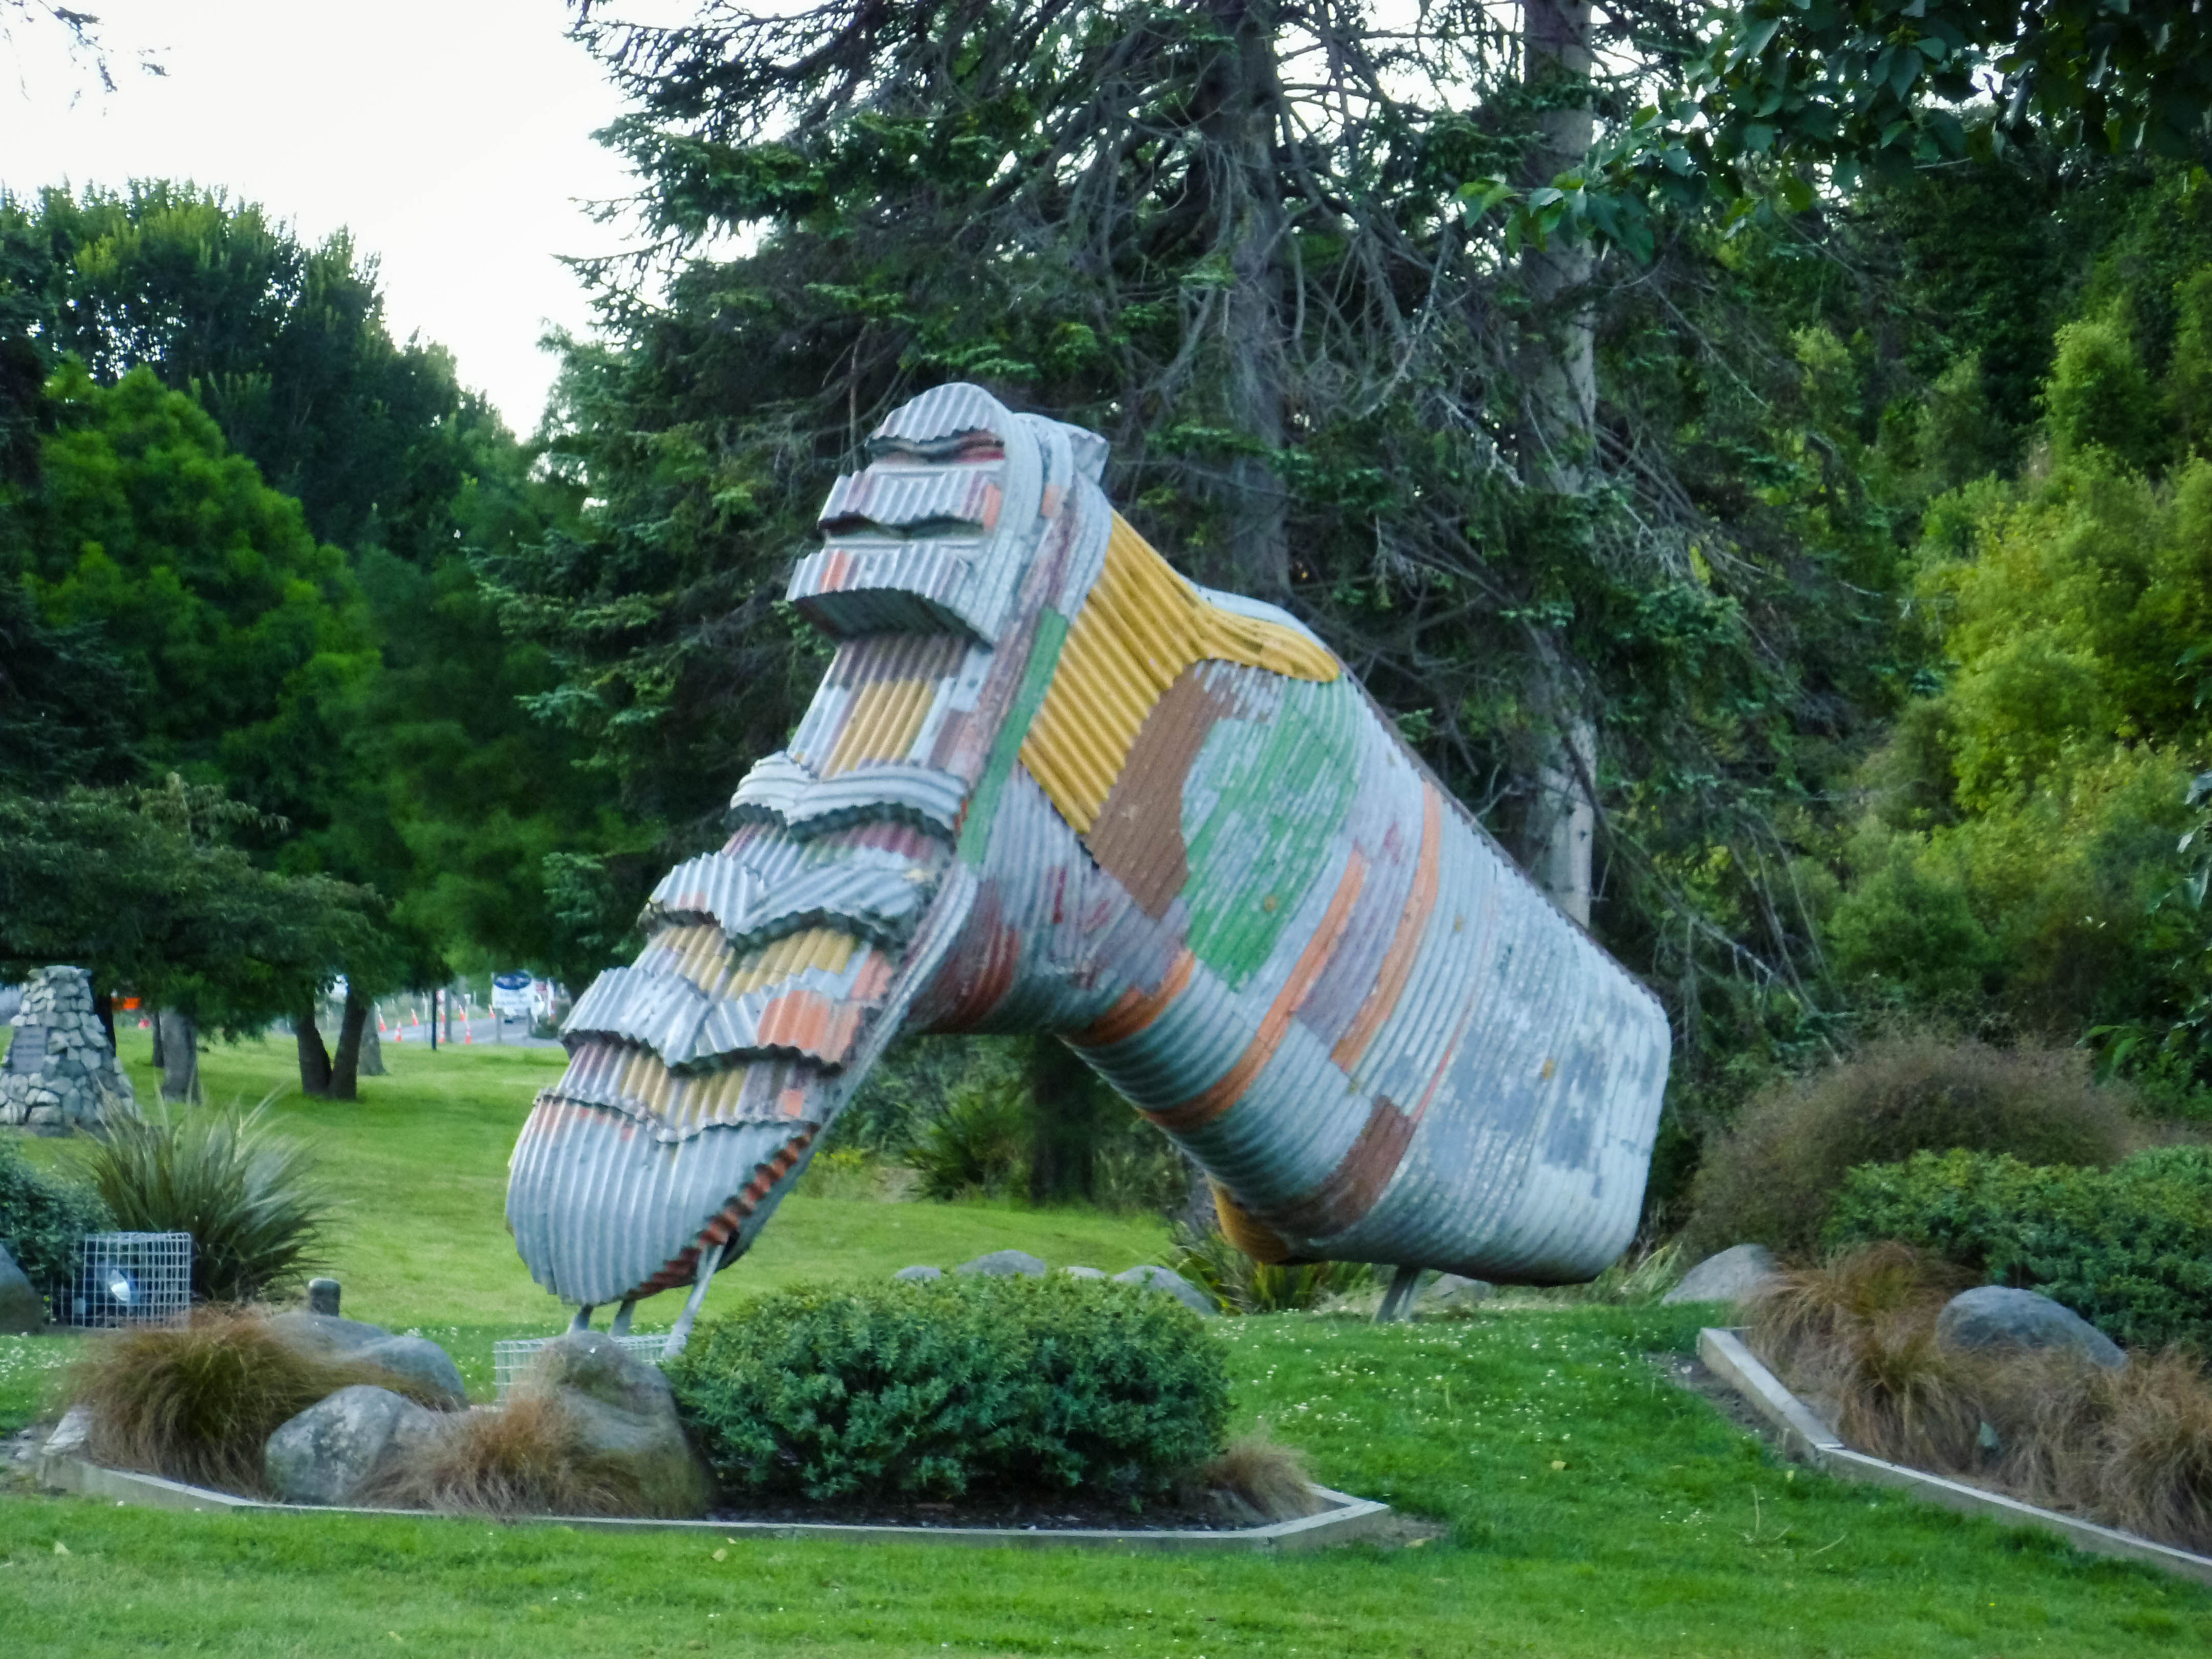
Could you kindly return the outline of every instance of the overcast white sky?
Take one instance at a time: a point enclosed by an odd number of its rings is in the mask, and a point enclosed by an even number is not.
[[[581,327],[588,317],[576,283],[556,257],[606,251],[620,244],[620,229],[592,222],[581,204],[627,193],[630,181],[618,161],[589,138],[620,109],[591,59],[564,39],[562,0],[398,0],[343,6],[316,0],[72,0],[100,15],[116,57],[117,91],[104,94],[88,70],[71,68],[51,28],[19,29],[13,53],[0,47],[0,185],[21,193],[51,184],[120,185],[133,177],[186,178],[259,204],[313,241],[343,226],[381,263],[389,325],[398,338],[416,331],[453,349],[464,382],[486,392],[520,434],[535,428],[554,369],[536,343],[550,322]],[[154,48],[168,72],[158,79],[132,70],[128,54],[135,47]],[[659,19],[688,13],[681,3],[640,0],[622,15]]]

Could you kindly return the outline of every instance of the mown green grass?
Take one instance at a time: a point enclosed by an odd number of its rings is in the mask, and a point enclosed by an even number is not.
[[[46,1655],[202,1650],[240,1655],[907,1654],[1243,1656],[1983,1656],[2185,1654],[2212,1644],[2212,1594],[2147,1570],[2075,1555],[2051,1541],[1786,1468],[1645,1358],[1688,1351],[1705,1309],[1491,1311],[1463,1322],[1387,1327],[1297,1316],[1222,1322],[1243,1427],[1257,1424],[1310,1452],[1320,1479],[1443,1522],[1445,1534],[1421,1547],[1358,1547],[1300,1558],[1151,1557],[634,1536],[447,1521],[166,1514],[36,1497],[0,1500],[0,1652]],[[907,1237],[951,1238],[976,1219],[1001,1229],[988,1242],[1030,1243],[1030,1224],[1121,1227],[1109,1219],[889,1205]],[[811,1242],[780,1241],[802,1273],[896,1265],[860,1224],[829,1219]],[[455,1196],[441,1213],[506,1249],[495,1214],[504,1139],[484,1131],[491,1168],[450,1171],[439,1184],[478,1180],[495,1196],[489,1232]],[[463,1124],[408,1126],[401,1111],[387,1168],[404,1167],[408,1143],[464,1146]],[[383,1222],[353,1221],[355,1247],[403,1232],[414,1186],[399,1184]],[[441,1103],[458,1117],[470,1108],[469,1053]],[[481,1242],[447,1258],[467,1274],[497,1271]],[[483,1063],[485,1077],[532,1075],[511,1055]],[[454,1304],[411,1304],[426,1325],[474,1291],[457,1283]]]

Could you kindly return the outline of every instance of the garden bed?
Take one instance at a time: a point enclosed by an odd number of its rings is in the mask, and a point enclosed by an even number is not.
[[[663,1532],[727,1539],[810,1539],[861,1543],[921,1541],[1002,1547],[1053,1547],[1159,1550],[1302,1551],[1403,1534],[1408,1525],[1385,1504],[1316,1487],[1327,1508],[1314,1516],[1255,1527],[1231,1528],[1164,1512],[1148,1519],[1108,1519],[1063,1504],[1039,1505],[1037,1518],[1024,1522],[979,1504],[947,1516],[910,1514],[910,1518],[847,1519],[847,1511],[795,1504],[773,1514],[749,1513],[696,1521],[550,1516],[501,1517],[508,1524],[541,1524],[624,1532]],[[280,1514],[436,1518],[421,1510],[293,1505],[247,1498],[149,1475],[106,1468],[78,1456],[64,1455],[40,1459],[37,1478],[46,1489],[131,1506],[203,1512],[265,1511]],[[483,1516],[446,1517],[480,1523]]]
[[[2080,1550],[2142,1561],[2202,1583],[2212,1583],[2212,1559],[2068,1514],[2043,1508],[1966,1481],[1931,1474],[1854,1450],[1810,1407],[1798,1399],[1745,1344],[1737,1330],[1708,1327],[1698,1335],[1698,1357],[1802,1460],[1838,1479],[1888,1486],[1961,1512],[1985,1516],[2006,1525],[2030,1527],[2057,1535]]]

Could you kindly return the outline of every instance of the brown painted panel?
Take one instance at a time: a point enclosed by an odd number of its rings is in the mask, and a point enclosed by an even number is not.
[[[1145,915],[1159,921],[1188,880],[1188,868],[1182,825],[1182,790],[1185,780],[1215,722],[1233,714],[1232,700],[1205,685],[1195,665],[1184,669],[1146,718],[1085,843],[1099,865],[1120,881]]]

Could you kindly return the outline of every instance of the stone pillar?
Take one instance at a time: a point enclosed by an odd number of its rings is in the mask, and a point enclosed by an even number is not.
[[[56,965],[40,970],[24,986],[12,1043],[0,1068],[0,1125],[21,1126],[37,1133],[60,1134],[80,1129],[98,1133],[109,1121],[137,1115],[135,1097],[94,1011],[90,976],[84,969]]]

